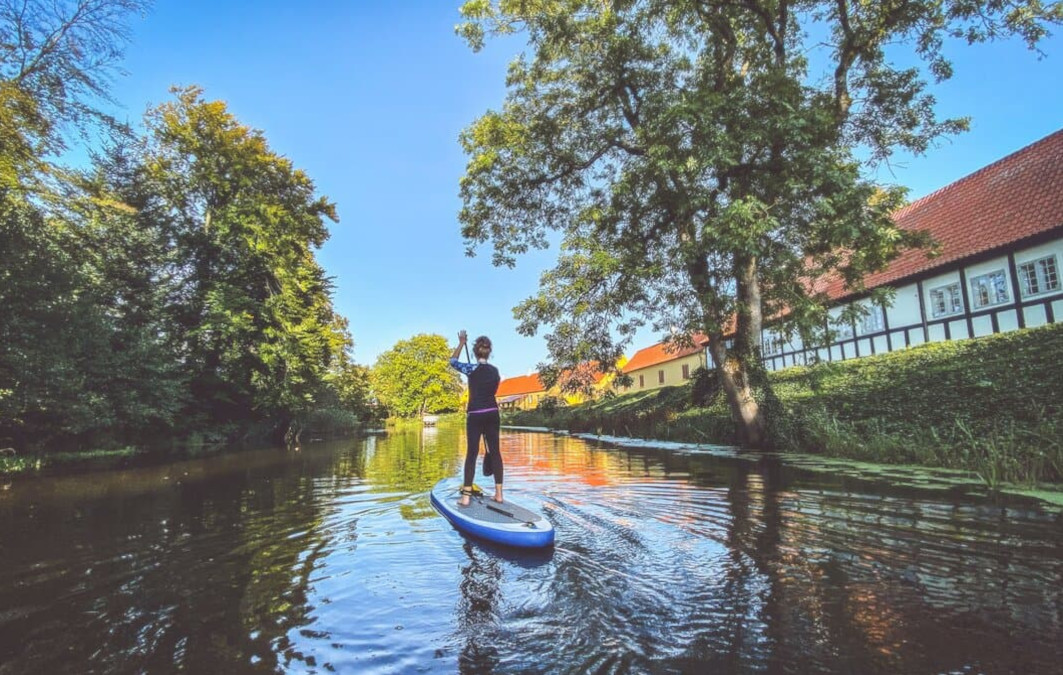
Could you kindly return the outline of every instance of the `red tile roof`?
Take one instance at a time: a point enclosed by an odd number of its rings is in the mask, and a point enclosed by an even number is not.
[[[499,397],[534,393],[546,391],[537,373],[528,375],[504,379],[500,383],[495,396]]]
[[[873,288],[954,263],[977,254],[990,251],[1063,226],[1063,129],[1046,137],[898,210],[894,216],[900,227],[911,230],[927,230],[941,245],[941,255],[930,260],[924,251],[907,251],[881,272],[867,276],[864,281],[867,288]],[[848,295],[840,279],[834,278],[826,283],[826,292],[835,300]]]
[[[665,343],[658,343],[638,351],[634,355],[629,362],[622,367],[622,372],[626,373],[677,359],[697,353],[704,349],[704,345],[708,339],[705,335],[697,334],[694,338],[694,346],[687,348],[677,349],[672,345]]]

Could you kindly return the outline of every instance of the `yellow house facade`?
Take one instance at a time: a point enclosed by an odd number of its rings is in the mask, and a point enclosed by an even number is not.
[[[628,393],[684,384],[691,378],[693,372],[700,367],[708,367],[706,348],[707,338],[698,334],[694,339],[694,346],[687,348],[676,348],[665,343],[658,343],[638,351],[633,356],[621,370],[632,379],[631,385],[619,389],[623,393]]]

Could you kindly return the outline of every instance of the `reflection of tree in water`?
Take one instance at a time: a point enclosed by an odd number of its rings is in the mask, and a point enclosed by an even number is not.
[[[459,672],[466,674],[495,672],[500,657],[495,642],[498,636],[498,607],[500,600],[500,587],[502,572],[500,560],[466,539],[464,549],[470,561],[462,570],[460,583],[461,597],[457,611],[459,629],[465,640],[458,662]]]
[[[181,485],[124,498],[103,498],[78,503],[71,518],[71,504],[64,501],[37,512],[47,537],[25,537],[28,559],[54,560],[57,542],[80,554],[63,560],[68,567],[34,579],[21,598],[9,583],[0,588],[0,603],[7,607],[30,607],[47,597],[46,618],[37,613],[30,622],[0,623],[2,670],[13,672],[57,672],[77,662],[87,670],[106,672],[236,672],[256,666],[267,671],[304,658],[288,646],[286,634],[312,622],[307,602],[310,574],[331,543],[321,533],[322,514],[311,479],[282,466],[184,481]],[[77,566],[78,559],[88,561],[84,569]]]
[[[188,536],[198,541],[215,541],[218,551],[198,564],[171,559],[164,579],[155,580],[182,595],[166,633],[173,636],[176,662],[193,673],[242,669],[254,664],[268,670],[300,660],[313,667],[313,661],[293,649],[286,634],[312,622],[307,601],[309,579],[319,559],[327,552],[331,541],[321,535],[322,517],[311,479],[301,475],[279,474],[249,485],[226,481],[182,489],[180,517],[186,524],[178,539]],[[161,667],[171,652],[167,648],[154,651]],[[206,555],[200,547],[195,556]],[[185,558],[178,548],[178,558]]]
[[[459,446],[463,448],[464,438],[460,424],[452,423],[428,429],[406,428],[390,433],[387,438],[378,441],[376,451],[367,460],[365,478],[375,492],[394,492],[398,494],[416,494],[426,492],[442,478],[456,474],[459,455]],[[436,515],[429,509],[402,509],[403,516],[409,519],[418,519]]]

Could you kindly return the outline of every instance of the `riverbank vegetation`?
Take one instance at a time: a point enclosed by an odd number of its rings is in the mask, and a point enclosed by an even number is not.
[[[916,464],[972,471],[991,487],[1006,482],[1024,484],[1063,483],[1063,380],[1055,375],[1063,356],[1063,323],[969,340],[932,343],[878,356],[783,370],[767,375],[775,398],[770,426],[775,447],[780,451],[810,453],[889,464]],[[536,410],[507,415],[506,423],[591,433],[704,443],[732,444],[737,440],[728,410],[711,372],[699,370],[688,385],[606,398],[579,406],[563,407],[548,404]]]
[[[367,370],[350,360],[352,341],[347,321],[332,308],[332,283],[314,256],[328,237],[328,223],[338,221],[335,205],[317,192],[313,180],[270,147],[263,133],[241,124],[221,101],[211,101],[198,87],[173,88],[171,99],[147,111],[139,129],[118,124],[104,112],[109,79],[118,65],[127,17],[147,7],[136,0],[96,0],[88,3],[24,2],[18,11],[0,13],[0,160],[0,445],[6,461],[30,467],[33,452],[97,452],[185,440],[193,447],[224,443],[294,440],[310,425],[329,431],[356,428],[371,415]],[[88,160],[63,162],[74,144]]]

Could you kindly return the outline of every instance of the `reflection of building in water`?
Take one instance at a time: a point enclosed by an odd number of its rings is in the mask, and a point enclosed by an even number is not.
[[[976,662],[991,671],[993,662],[1018,668],[1017,672],[1043,672],[1046,664],[1028,661],[1060,647],[1061,623],[1063,561],[1046,556],[1024,556],[1009,544],[1008,531],[1013,529],[1016,541],[1023,540],[1023,523],[1039,517],[1029,512],[1001,513],[999,527],[988,527],[984,507],[913,501],[895,497],[807,491],[781,494],[780,509],[788,515],[780,528],[776,558],[768,561],[780,611],[778,635],[785,636],[784,652],[803,652],[811,658],[833,660],[834,664],[876,662],[888,667],[924,662],[928,673],[955,669]],[[1027,653],[1012,653],[1015,625],[1024,626],[1025,638],[1038,647]],[[755,549],[755,533],[742,544]],[[956,640],[958,625],[970,637]]]

